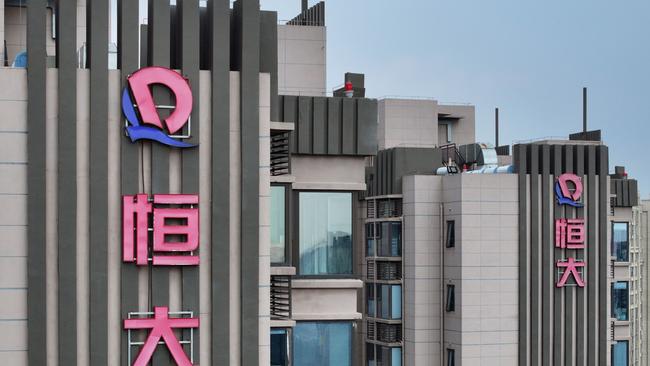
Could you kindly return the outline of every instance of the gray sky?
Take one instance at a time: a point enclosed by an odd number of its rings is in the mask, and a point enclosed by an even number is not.
[[[484,142],[494,142],[494,107],[500,107],[501,144],[549,136],[564,136],[582,129],[582,86],[589,87],[589,129],[603,129],[603,138],[610,148],[610,166],[625,165],[631,177],[639,179],[639,185],[644,198],[650,194],[650,171],[644,165],[650,130],[650,0],[605,1],[601,0],[549,0],[541,1],[499,0],[326,0],[328,89],[341,84],[346,71],[365,73],[367,94],[372,98],[389,95],[434,97],[441,102],[466,102],[476,105],[477,139]],[[299,13],[301,0],[261,0],[263,10],[277,10],[279,19],[289,19]]]

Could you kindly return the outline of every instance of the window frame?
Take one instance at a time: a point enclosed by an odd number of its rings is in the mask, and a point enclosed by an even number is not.
[[[387,283],[376,283],[374,291],[375,295],[374,299],[375,309],[375,314],[369,317],[381,320],[402,320],[404,316],[404,299],[403,284]],[[393,288],[399,286],[400,296],[399,302],[400,306],[399,317],[393,317],[394,309],[393,305],[394,301],[394,295]],[[388,309],[388,317],[383,317],[383,309],[381,305],[385,304],[386,302]],[[388,287],[387,295],[387,299],[384,299],[383,290],[384,287]],[[366,303],[369,301],[366,297]]]
[[[274,329],[279,330],[284,330],[285,332],[286,341],[287,347],[287,360],[288,362],[286,366],[291,366],[293,363],[293,328],[291,327],[271,327],[270,330],[271,330],[271,335]],[[270,352],[271,354],[272,345],[271,343]]]
[[[619,262],[626,263],[624,262],[629,262],[630,258],[630,223],[626,221],[611,221],[611,234],[610,255],[614,257],[614,261]],[[626,226],[627,240],[626,239],[627,246],[626,257],[624,260],[620,260],[617,255],[616,250],[614,235],[614,227],[618,224],[623,224]]]
[[[456,235],[455,228],[455,220],[446,220],[446,226],[445,241],[445,245],[446,249],[455,248],[455,239]],[[453,234],[453,236],[451,235],[449,234]]]
[[[292,264],[296,271],[294,278],[299,279],[360,279],[357,267],[355,265],[357,258],[357,254],[355,248],[355,242],[357,234],[358,224],[356,218],[358,209],[355,203],[358,199],[358,191],[340,190],[314,189],[303,189],[295,190],[292,190],[292,210],[291,217],[294,224],[291,229],[292,231],[291,245],[292,259]],[[307,274],[301,274],[300,267],[300,193],[304,192],[309,193],[347,193],[351,194],[351,274],[317,274],[313,275]]]
[[[292,267],[292,249],[291,251],[292,243],[291,237],[292,235],[291,225],[292,197],[292,188],[291,184],[283,183],[272,183],[270,187],[284,187],[285,191],[285,208],[284,212],[285,220],[285,260],[283,263],[277,262],[271,262],[271,266],[278,267]],[[271,245],[270,241],[268,245]]]
[[[448,312],[455,312],[455,284],[446,284],[446,290],[445,307],[445,311]]]
[[[611,345],[611,350],[610,354],[611,360],[611,365],[614,366],[628,366],[630,363],[630,344],[628,340],[616,340],[616,343]],[[619,344],[626,344],[626,349],[627,353],[626,358],[627,364],[625,365],[619,365],[615,363],[615,353],[616,345]]]
[[[455,349],[451,348],[446,348],[446,365],[449,366],[455,366]]]
[[[610,295],[611,301],[611,317],[615,319],[615,321],[622,322],[630,322],[630,281],[615,281],[611,283]],[[625,315],[626,319],[619,319],[615,312],[614,295],[615,290],[614,286],[618,283],[626,283],[627,298],[626,305],[626,310]]]
[[[294,351],[295,347],[294,344],[295,328],[301,323],[318,323],[322,324],[341,323],[350,324],[350,365],[355,365],[354,361],[359,355],[357,348],[356,335],[356,330],[359,326],[358,321],[352,320],[300,320],[296,322],[296,326],[292,327],[291,348],[291,365],[295,364],[294,363]]]

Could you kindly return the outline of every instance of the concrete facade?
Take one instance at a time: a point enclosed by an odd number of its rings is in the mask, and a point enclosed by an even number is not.
[[[395,147],[412,147],[429,148],[454,143],[458,145],[475,143],[475,124],[474,107],[469,105],[443,105],[432,99],[399,99],[387,98],[379,101],[378,114],[379,118],[377,132],[379,149],[383,150]]]
[[[404,309],[404,363],[410,365],[447,365],[448,350],[454,350],[456,365],[517,365],[518,339],[518,293],[517,186],[516,175],[481,175],[443,176],[408,176],[404,178],[403,196],[404,212]],[[448,221],[455,222],[455,246],[451,248],[444,247]],[[446,309],[447,285],[455,285],[455,309],[451,312]]]
[[[281,95],[326,96],[326,26],[310,26],[278,25],[278,88]]]

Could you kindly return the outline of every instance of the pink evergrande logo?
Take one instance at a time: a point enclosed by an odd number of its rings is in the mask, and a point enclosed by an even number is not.
[[[148,265],[150,256],[149,249],[149,228],[150,216],[152,216],[153,228],[153,242],[151,260],[153,265],[199,265],[199,257],[193,253],[199,247],[199,226],[198,195],[169,194],[153,195],[151,202],[146,194],[123,195],[123,262],[134,262],[138,265]]]
[[[177,365],[182,366],[192,366],[180,343],[174,334],[172,329],[186,329],[199,327],[199,318],[168,318],[168,307],[154,307],[154,318],[146,319],[128,319],[124,320],[124,329],[129,330],[133,330],[152,329],[133,365],[134,366],[147,366],[151,359],[157,345],[162,338]]]
[[[572,274],[575,280],[576,284],[580,287],[586,286],[580,274],[577,269],[579,267],[584,267],[585,263],[581,261],[576,261],[571,257],[564,261],[557,261],[557,268],[565,268],[564,272],[560,278],[556,285],[559,288],[564,287],[570,275]]]

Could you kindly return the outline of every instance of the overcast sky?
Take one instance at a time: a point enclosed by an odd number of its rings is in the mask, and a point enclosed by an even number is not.
[[[442,102],[473,103],[476,107],[477,141],[494,142],[494,107],[500,107],[501,144],[550,136],[567,136],[582,129],[582,86],[589,87],[589,129],[603,129],[603,138],[610,148],[610,167],[625,165],[631,177],[638,178],[644,198],[650,196],[650,172],[645,161],[650,155],[650,0],[607,1],[603,0],[552,0],[538,1],[500,0],[326,0],[327,50],[327,84],[329,89],[341,84],[346,71],[365,73],[368,97],[379,97],[388,95],[433,97]],[[279,19],[290,19],[300,12],[300,0],[261,0],[263,10],[277,10]]]

